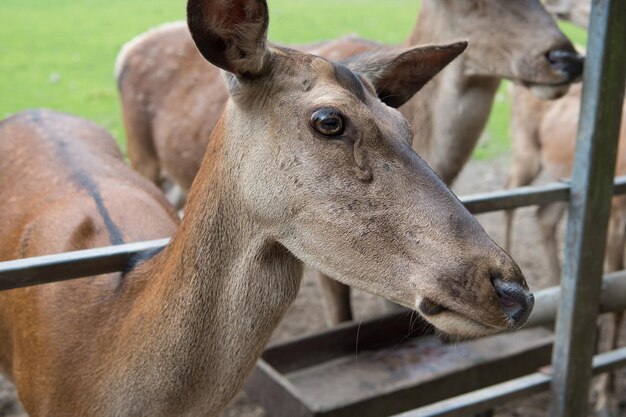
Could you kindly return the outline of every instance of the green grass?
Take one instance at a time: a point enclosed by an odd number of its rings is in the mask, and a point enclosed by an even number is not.
[[[29,108],[46,107],[81,115],[97,122],[111,131],[124,148],[125,141],[113,71],[114,60],[122,44],[134,36],[160,23],[183,19],[185,0],[0,0],[0,117]],[[301,43],[329,39],[348,34],[354,34],[388,43],[396,43],[406,38],[416,20],[419,2],[412,0],[269,0],[271,16],[270,38],[276,42],[289,43]],[[509,149],[508,135],[509,103],[505,85],[500,91],[485,135],[476,153],[477,158],[488,159]],[[585,33],[571,25],[564,25],[567,34],[583,45]]]
[[[122,44],[134,36],[158,24],[183,18],[185,1],[181,0],[0,0],[0,117],[28,108],[47,107],[80,115],[94,120],[109,129],[122,145],[125,141],[113,71],[114,60]],[[414,0],[278,0],[269,0],[271,15],[270,37],[277,42],[292,43],[307,42],[328,39],[344,34],[356,33],[386,42],[399,42],[407,35],[416,18],[418,6]]]
[[[0,116],[28,108],[47,107],[80,115],[92,119],[106,127],[119,139],[123,136],[117,92],[113,78],[113,62],[121,45],[139,32],[163,21],[182,17],[183,1],[157,0],[1,0],[0,5],[0,58]]]

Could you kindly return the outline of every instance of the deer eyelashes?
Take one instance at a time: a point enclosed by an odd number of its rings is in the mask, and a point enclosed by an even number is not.
[[[310,124],[313,130],[323,136],[330,139],[338,138],[343,135],[345,128],[345,122],[344,117],[340,111],[331,107],[316,109],[311,116],[310,120]],[[370,182],[373,178],[372,172],[368,162],[367,156],[362,144],[362,137],[358,137],[356,141],[352,142],[353,154],[356,171],[356,175],[359,180],[366,182]]]
[[[315,131],[324,136],[335,137],[342,135],[345,129],[344,117],[338,110],[331,108],[322,108],[315,111],[312,115],[310,121],[311,126]]]
[[[339,136],[344,133],[345,128],[344,117],[339,111],[333,108],[322,108],[315,111],[312,115],[310,121],[311,125],[314,130],[322,135],[332,137]]]

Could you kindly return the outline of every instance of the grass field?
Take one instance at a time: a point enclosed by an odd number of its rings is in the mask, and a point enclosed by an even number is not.
[[[113,79],[113,63],[122,44],[137,34],[161,23],[183,19],[185,0],[0,0],[0,117],[28,108],[45,107],[73,113],[92,119],[109,129],[124,147],[125,141],[115,83]],[[328,39],[347,34],[356,34],[383,42],[396,43],[407,37],[416,19],[420,3],[416,0],[269,0],[271,16],[270,36],[273,41],[285,43],[298,43]],[[509,107],[506,88],[503,84],[486,133],[476,154],[477,158],[488,159],[509,149],[508,135]],[[585,45],[585,32],[568,25],[563,28],[576,42]]]

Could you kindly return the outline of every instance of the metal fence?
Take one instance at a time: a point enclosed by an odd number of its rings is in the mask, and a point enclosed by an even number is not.
[[[16,260],[0,262],[0,291],[80,278],[109,273],[124,271],[133,257],[154,251],[167,245],[169,238],[111,246]],[[461,197],[460,200],[471,213],[478,214],[547,204],[557,202],[566,202],[570,200],[571,181],[564,181],[540,186],[521,187],[513,190],[498,191]],[[626,194],[626,176],[615,177],[613,194]]]
[[[484,410],[507,401],[550,388],[552,392],[549,415],[553,417],[583,417],[586,413],[586,402],[592,373],[601,373],[626,365],[626,348],[593,357],[594,338],[588,336],[595,333],[595,320],[600,306],[602,271],[611,194],[626,194],[626,177],[619,177],[612,186],[626,75],[626,50],[623,43],[626,38],[626,10],[623,0],[593,0],[586,63],[581,116],[572,181],[478,195],[460,199],[475,214],[557,202],[569,202],[570,208],[559,311],[557,316],[556,339],[551,370],[534,374],[402,414],[403,417],[451,417]],[[165,246],[169,239],[163,239],[4,262],[0,263],[0,291],[115,272],[124,270],[133,257]]]

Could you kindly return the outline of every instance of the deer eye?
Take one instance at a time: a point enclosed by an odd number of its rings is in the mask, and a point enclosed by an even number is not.
[[[313,129],[324,136],[340,136],[344,131],[344,119],[341,113],[335,109],[329,108],[323,108],[317,110],[312,114],[310,122]]]

